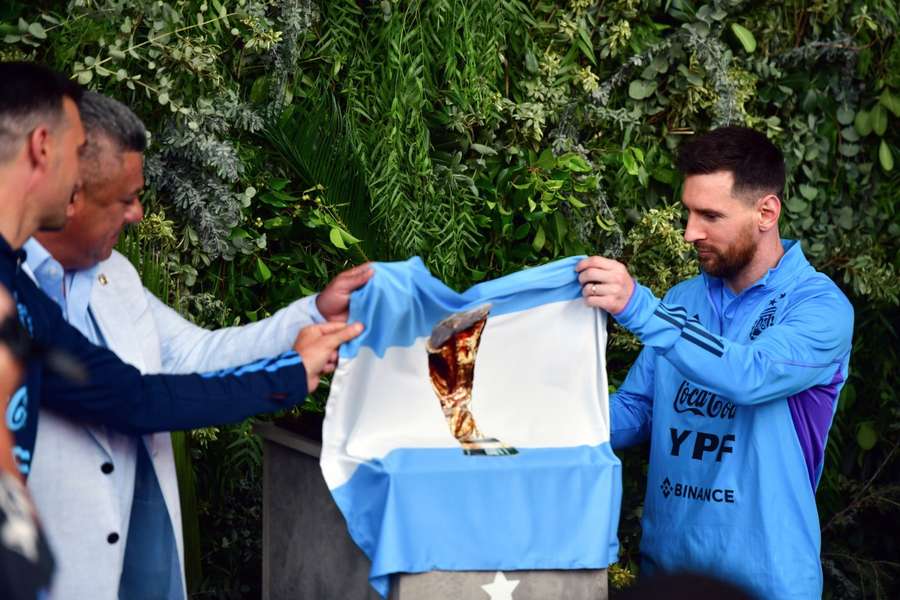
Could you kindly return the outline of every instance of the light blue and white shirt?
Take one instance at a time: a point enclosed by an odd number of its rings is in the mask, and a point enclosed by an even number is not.
[[[325,479],[354,539],[371,560],[370,582],[385,597],[391,573],[447,570],[601,569],[617,560],[621,470],[609,442],[608,389],[605,370],[606,314],[585,304],[574,267],[579,258],[569,258],[481,283],[460,294],[430,275],[418,257],[404,262],[374,264],[374,277],[351,297],[350,320],[367,324],[363,334],[343,346],[326,408],[321,463]],[[469,455],[450,429],[448,405],[441,402],[431,373],[428,347],[434,326],[449,316],[490,307],[475,353],[470,412],[491,453]]]

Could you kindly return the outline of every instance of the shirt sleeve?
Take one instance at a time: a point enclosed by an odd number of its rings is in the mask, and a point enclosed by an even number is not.
[[[611,437],[610,441],[614,450],[646,442],[649,438],[652,416],[654,389],[654,351],[648,348],[644,348],[630,369],[624,382],[610,398]]]
[[[837,368],[850,351],[853,323],[853,309],[845,297],[832,287],[815,285],[803,292],[795,292],[782,321],[768,328],[754,341],[738,342],[712,333],[695,318],[689,317],[685,308],[673,303],[663,303],[644,286],[636,285],[632,298],[622,313],[613,316],[624,326],[636,334],[646,347],[652,348],[659,356],[668,361],[685,377],[740,405],[758,404],[786,397],[814,386],[829,384]]]
[[[53,345],[77,358],[86,371],[87,381],[81,384],[70,381],[45,368],[41,388],[41,404],[71,418],[110,426],[126,433],[139,434],[196,428],[239,421],[251,415],[281,410],[302,402],[307,395],[306,372],[299,355],[292,351],[226,370],[188,375],[141,375],[137,369],[123,362],[110,350],[93,345],[63,319],[59,309],[48,299],[44,307],[48,316]]]
[[[247,325],[224,328],[212,331],[199,327],[184,318],[145,289],[145,295],[153,315],[161,345],[162,371],[166,373],[185,373],[226,368],[289,351],[299,331],[306,326],[324,321],[317,309],[314,296],[299,299],[267,318]]]

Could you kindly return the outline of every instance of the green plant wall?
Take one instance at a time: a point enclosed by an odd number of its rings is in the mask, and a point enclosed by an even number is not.
[[[680,144],[694,133],[731,122],[758,128],[784,150],[789,170],[781,233],[802,240],[806,254],[845,289],[857,310],[852,372],[837,409],[818,498],[823,528],[823,560],[828,598],[896,597],[900,552],[900,477],[897,386],[900,221],[895,202],[900,188],[900,47],[897,5],[881,1],[793,0],[778,3],[731,0],[574,0],[553,2],[518,0],[142,0],[7,2],[0,10],[0,57],[39,59],[132,106],[151,128],[145,220],[129,235],[129,254],[181,312],[209,327],[252,321],[320,288],[341,269],[356,262],[422,256],[432,271],[457,288],[566,255],[597,252],[625,260],[640,280],[660,293],[698,270],[690,248],[681,239],[680,181],[671,162]],[[259,594],[259,445],[245,425],[192,434],[204,570],[189,572],[197,596],[253,597]],[[645,452],[627,452],[621,564],[612,573],[613,589],[630,584],[636,571]],[[610,381],[620,383],[638,347],[632,337],[614,328],[609,353]],[[321,408],[324,390],[311,404]]]

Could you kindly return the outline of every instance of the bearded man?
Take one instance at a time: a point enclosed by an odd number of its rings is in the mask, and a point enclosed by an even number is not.
[[[649,289],[636,283],[622,263],[595,255],[577,265],[587,304],[605,309],[642,341],[644,348],[610,403],[612,446],[617,449],[650,440],[650,461],[642,521],[642,574],[691,571],[722,577],[761,598],[821,599],[820,531],[814,493],[823,468],[826,441],[841,387],[846,382],[853,326],[853,308],[835,283],[809,265],[798,242],[780,239],[778,226],[785,175],[783,154],[762,134],[742,127],[723,127],[687,143],[678,156],[678,168],[685,176],[682,198],[688,217],[684,237],[696,248],[703,273],[674,287],[660,301]]]

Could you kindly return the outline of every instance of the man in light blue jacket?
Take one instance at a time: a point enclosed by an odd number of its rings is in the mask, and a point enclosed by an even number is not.
[[[685,176],[682,199],[687,215],[685,239],[696,248],[703,273],[672,288],[662,300],[634,281],[622,263],[595,255],[577,265],[587,302],[609,312],[640,339],[644,347],[621,387],[611,399],[611,435],[614,448],[650,441],[650,463],[642,523],[642,573],[692,571],[718,576],[740,585],[760,598],[811,599],[821,597],[820,531],[814,493],[823,468],[825,446],[840,390],[846,380],[853,325],[853,308],[835,283],[809,265],[798,242],[780,239],[778,227],[785,176],[783,154],[761,134],[738,126],[714,130],[688,143],[679,154],[678,166]]]
[[[73,199],[70,220],[60,232],[42,232],[26,243],[27,266],[43,291],[60,305],[67,320],[94,343],[108,347],[122,359],[146,373],[186,373],[224,369],[287,351],[301,327],[327,320],[346,320],[350,293],[369,279],[372,270],[363,266],[338,275],[321,294],[298,300],[269,318],[247,326],[208,331],[188,322],[144,288],[132,264],[113,249],[124,226],[140,221],[144,214],[139,197],[144,183],[142,172],[146,133],[142,122],[120,102],[86,91],[79,104],[87,141],[81,160],[82,186]],[[28,484],[56,556],[57,570],[51,595],[53,599],[185,598],[180,506],[170,437],[168,433],[133,436],[76,421],[42,410],[37,432],[37,448]]]

